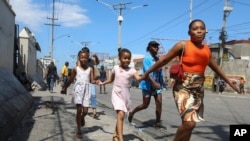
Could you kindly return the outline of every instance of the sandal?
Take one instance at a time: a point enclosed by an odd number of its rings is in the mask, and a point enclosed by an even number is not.
[[[113,141],[119,141],[119,137],[116,135],[117,136],[113,136]]]
[[[85,124],[85,119],[83,117],[81,121],[81,126],[83,127]]]
[[[97,114],[93,114],[93,118],[95,118],[95,119],[99,117],[100,115],[96,113]]]
[[[79,131],[76,135],[77,138],[82,139],[83,137],[82,138],[82,133],[80,132]]]
[[[167,128],[163,126],[159,123],[158,123],[153,126],[157,129],[167,129]]]

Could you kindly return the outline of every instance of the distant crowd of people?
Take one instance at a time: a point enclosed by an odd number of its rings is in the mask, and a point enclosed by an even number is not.
[[[222,79],[215,78],[214,80],[213,89],[214,92],[217,92],[217,87],[218,89],[219,94],[223,94],[224,91],[227,86],[227,83]],[[240,92],[237,94],[245,94],[245,86],[244,86],[246,81],[245,80],[243,77],[239,77],[241,78],[238,80],[240,82],[236,82],[236,80],[233,80],[233,83],[236,85],[238,85],[238,88]]]

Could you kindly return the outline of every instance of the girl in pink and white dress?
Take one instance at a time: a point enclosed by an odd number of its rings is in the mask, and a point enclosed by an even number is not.
[[[104,85],[108,83],[110,83],[114,81],[111,99],[114,109],[115,110],[117,114],[117,118],[116,127],[114,133],[113,140],[116,140],[123,141],[123,121],[125,113],[125,112],[129,112],[132,110],[130,96],[130,91],[131,83],[133,76],[136,80],[140,80],[140,76],[134,68],[129,67],[129,65],[131,61],[131,53],[128,49],[122,48],[123,49],[119,49],[119,55],[118,53],[120,64],[121,65],[116,65],[112,70],[112,72],[111,77],[107,80],[103,82],[99,82],[99,85]]]

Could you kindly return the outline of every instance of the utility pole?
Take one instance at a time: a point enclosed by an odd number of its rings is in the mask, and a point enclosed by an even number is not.
[[[190,0],[190,17],[189,18],[191,24],[192,18],[192,0]]]
[[[87,41],[83,42],[81,42],[81,43],[83,47],[87,47],[91,42]]]
[[[46,18],[51,20],[51,24],[44,24],[47,25],[51,26],[51,41],[50,54],[49,52],[51,61],[53,61],[53,56],[54,42],[54,26],[59,26],[61,25],[56,25],[54,21],[57,20],[59,20],[54,18],[55,16],[55,12],[54,14],[55,8],[55,0],[53,0],[52,16],[52,18]]]
[[[128,2],[115,4],[111,5],[104,2],[100,0],[95,0],[100,3],[101,3],[110,8],[112,7],[114,10],[118,10],[119,12],[118,17],[117,21],[118,19],[118,49],[122,47],[121,39],[122,25],[123,20],[122,11],[128,9],[128,10],[132,10],[137,8],[149,6],[146,4],[142,5],[129,8],[125,6],[129,4],[132,4],[132,2]]]
[[[222,67],[223,61],[223,56],[225,47],[225,43],[227,36],[225,29],[226,25],[226,22],[227,14],[231,12],[233,9],[232,7],[228,6],[228,0],[224,0],[224,5],[223,12],[224,10],[223,18],[223,22],[221,32],[219,39],[220,39],[219,58],[219,66]]]
[[[223,60],[223,56],[225,48],[225,44],[227,36],[226,33],[225,29],[226,25],[226,22],[227,14],[231,12],[233,9],[232,7],[228,6],[228,0],[224,0],[224,5],[223,12],[224,12],[223,16],[223,20],[221,32],[219,39],[220,41],[219,47],[219,51],[218,58],[219,65],[222,69]],[[213,81],[213,87],[215,83],[216,84],[218,85],[215,85],[215,89],[214,89],[218,94],[219,88],[218,86],[219,78],[216,73]]]
[[[122,47],[121,42],[121,37],[122,27],[121,29],[122,25],[121,27],[123,21],[122,10],[126,9],[126,5],[129,4],[131,4],[131,2],[126,2],[128,3],[121,3],[112,5],[112,6],[114,9],[115,10],[119,10],[119,13],[117,21],[118,19],[118,49]]]

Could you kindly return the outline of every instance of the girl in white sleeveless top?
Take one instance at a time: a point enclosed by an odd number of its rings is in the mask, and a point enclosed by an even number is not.
[[[89,87],[90,83],[95,83],[93,72],[93,69],[87,65],[87,64],[89,57],[89,53],[83,50],[80,50],[78,54],[78,61],[80,65],[78,65],[72,70],[72,74],[68,82],[62,90],[61,93],[65,93],[67,88],[68,88],[73,81],[76,80],[73,89],[73,101],[76,106],[77,113],[76,118],[77,126],[77,130],[76,137],[78,138],[82,138],[81,127],[85,125],[85,117],[87,114],[90,101],[90,94]]]

